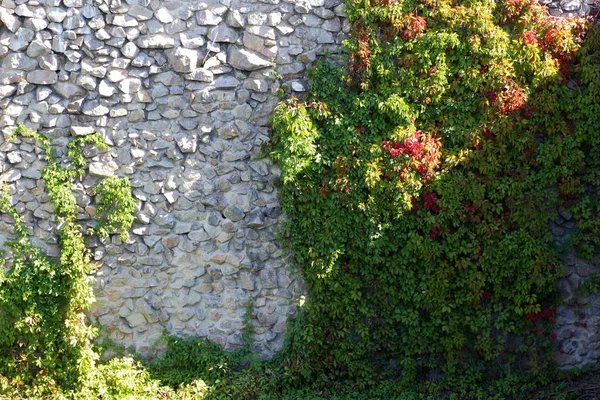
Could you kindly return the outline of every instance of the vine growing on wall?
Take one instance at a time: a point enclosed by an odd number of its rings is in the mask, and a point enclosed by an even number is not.
[[[74,388],[91,370],[97,357],[90,345],[96,331],[86,323],[85,312],[93,301],[93,294],[89,282],[89,274],[94,270],[86,244],[84,231],[77,221],[78,213],[73,187],[74,180],[85,173],[86,160],[81,149],[89,145],[104,150],[108,148],[99,134],[73,138],[67,146],[68,159],[63,163],[56,159],[49,139],[38,133],[20,125],[13,136],[34,139],[41,146],[47,165],[41,173],[47,192],[54,209],[54,220],[59,240],[60,258],[52,258],[31,243],[31,235],[23,217],[14,206],[8,187],[4,186],[0,200],[0,210],[11,217],[14,228],[14,239],[7,242],[10,262],[0,270],[0,376],[4,376],[11,387],[30,385],[40,392],[30,395],[43,395],[44,391],[51,392],[55,387]],[[96,189],[98,201],[97,225],[91,233],[104,237],[118,229],[123,240],[132,225],[136,203],[126,178],[111,177],[101,182]]]
[[[309,289],[309,300],[289,346],[292,356],[283,362],[291,381],[306,382],[321,376],[357,379],[364,384],[373,383],[378,372],[387,371],[411,382],[424,370],[441,369],[451,374],[468,366],[470,371],[500,369],[509,362],[536,372],[545,362],[546,349],[552,342],[556,299],[555,282],[562,273],[560,255],[547,225],[562,207],[578,217],[580,255],[597,256],[598,243],[599,126],[599,31],[585,19],[558,19],[549,17],[545,9],[530,0],[456,2],[449,0],[349,0],[345,7],[353,27],[348,43],[349,65],[343,69],[320,62],[313,70],[309,99],[283,101],[276,109],[270,155],[281,167],[281,205],[289,217],[284,235]]]

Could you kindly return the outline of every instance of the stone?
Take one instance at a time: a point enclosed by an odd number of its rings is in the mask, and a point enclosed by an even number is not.
[[[198,51],[182,47],[178,47],[173,51],[167,52],[167,56],[169,60],[169,64],[176,72],[185,73],[189,73],[193,71],[197,67],[199,60]]]
[[[197,148],[197,139],[195,135],[187,136],[189,135],[180,135],[178,139],[177,140],[177,145],[182,153],[195,153]]]
[[[42,31],[48,27],[48,23],[45,19],[34,18],[26,20],[25,25],[26,27],[31,29],[36,32]]]
[[[221,23],[216,27],[210,30],[208,34],[208,38],[213,42],[220,43],[236,43],[238,39],[239,35],[237,31],[231,28],[225,24]]]
[[[118,169],[118,165],[113,161],[107,163],[101,162],[93,162],[89,164],[89,171],[90,175],[94,176],[103,177],[108,177],[113,176]]]
[[[84,96],[86,93],[85,89],[78,85],[67,82],[59,82],[53,86],[53,89],[61,96],[67,99],[72,99],[72,98]]]
[[[335,40],[332,33],[328,31],[322,31],[318,37],[317,39],[317,43],[322,44],[331,44],[335,43]]]
[[[341,22],[339,18],[334,18],[325,21],[322,26],[322,28],[328,31],[333,32],[337,32],[341,31],[342,27]]]
[[[22,160],[21,154],[17,151],[13,151],[8,153],[7,154],[7,158],[10,164],[17,164],[21,162]]]
[[[277,315],[268,314],[263,312],[259,312],[258,314],[257,312],[257,319],[259,322],[261,326],[265,326],[268,327],[276,324],[278,320],[278,319]]]
[[[239,136],[239,133],[237,129],[235,124],[231,122],[229,122],[218,128],[217,129],[217,133],[220,138],[225,139],[230,139]]]
[[[141,103],[148,103],[152,102],[152,99],[148,92],[142,89],[143,90],[138,91],[135,96],[136,101],[140,102]]]
[[[282,75],[293,75],[302,73],[305,69],[305,65],[299,62],[295,62],[295,63],[283,65],[279,65],[276,70]]]
[[[46,14],[47,19],[48,17],[48,21],[53,22],[60,23],[64,20],[67,15],[67,11],[61,8],[55,7],[51,7],[53,8],[49,8],[47,13]]]
[[[227,13],[226,20],[227,25],[228,25],[233,28],[243,28],[245,25],[245,19],[243,15],[238,10],[234,10],[232,9]]]
[[[70,126],[70,131],[72,136],[85,136],[87,135],[92,134],[96,131],[93,127],[85,126]]]
[[[581,7],[581,1],[579,0],[562,0],[560,3],[560,8],[566,12],[575,11],[579,10]]]
[[[124,14],[118,14],[113,16],[112,21],[112,25],[123,27],[136,27],[138,26],[138,22],[135,18],[130,15]]]
[[[68,113],[79,114],[81,110],[83,104],[84,98],[76,98],[78,99],[69,100],[71,101],[67,103],[67,111]]]
[[[139,51],[138,47],[132,42],[127,42],[121,49],[121,53],[122,53],[124,57],[126,57],[130,59],[134,59],[137,55]]]
[[[20,27],[16,32],[14,36],[11,36],[9,40],[8,47],[12,50],[16,52],[21,51],[28,47],[35,35],[34,31],[30,29],[24,27]]]
[[[119,88],[122,92],[126,94],[130,94],[138,92],[141,88],[141,83],[140,79],[136,78],[125,78],[119,82]]]
[[[306,26],[311,27],[317,27],[321,26],[324,22],[323,20],[315,15],[311,14],[306,14],[302,16],[302,21]]]
[[[19,16],[24,17],[30,18],[34,16],[33,10],[29,8],[27,4],[21,4],[14,9],[15,14]]]
[[[250,51],[246,49],[240,49],[236,47],[232,46],[229,51],[227,60],[230,65],[236,69],[248,71],[252,71],[272,66],[272,63],[259,55]]]
[[[144,325],[148,322],[147,321],[143,314],[139,313],[134,313],[130,314],[125,317],[129,326],[133,328]],[[130,296],[132,297],[139,297],[137,296]]]
[[[96,100],[86,102],[82,108],[82,113],[86,115],[93,116],[101,116],[105,115],[109,113],[109,109],[98,101]]]
[[[21,172],[17,169],[11,169],[4,174],[4,180],[7,182],[15,182],[19,180],[22,176]]]
[[[222,76],[220,77],[214,81],[215,87],[218,89],[233,89],[239,86],[241,84],[240,83],[235,77],[231,76]]]
[[[270,26],[275,26],[279,25],[282,21],[282,14],[279,12],[275,12],[268,14],[268,23],[266,23]]]
[[[49,85],[57,83],[58,79],[57,73],[54,71],[40,70],[36,70],[28,73],[27,74],[26,78],[29,83],[43,85]]]
[[[50,49],[44,44],[44,42],[37,40],[33,40],[29,45],[27,48],[26,53],[28,56],[33,58],[46,54],[50,53]]]
[[[65,30],[72,31],[83,27],[86,25],[86,21],[80,13],[80,12],[75,9],[71,8],[71,9],[67,11],[67,17],[63,20],[62,25]]]
[[[267,21],[268,17],[265,13],[256,12],[254,13],[249,13],[247,16],[247,24],[250,25],[265,25]]]
[[[263,93],[268,91],[268,84],[265,80],[257,79],[246,79],[248,80],[244,81],[244,86],[246,89],[253,90],[257,92]]]
[[[58,35],[53,37],[51,49],[55,52],[59,53],[63,53],[66,51],[67,47],[67,42],[64,37]]]
[[[114,83],[119,82],[125,79],[129,76],[127,71],[126,70],[118,69],[111,69],[106,75],[106,76],[109,81]]]
[[[205,82],[212,82],[213,80],[213,73],[209,70],[201,68],[199,68],[194,70],[190,73],[186,75],[185,74],[186,79],[194,81]]]
[[[307,85],[301,81],[295,80],[296,81],[292,81],[290,85],[291,89],[296,92],[303,92],[307,90]]]
[[[243,39],[243,43],[245,47],[251,50],[259,52],[265,49],[265,40],[259,36],[252,34],[248,32],[244,32]]]
[[[7,85],[1,85],[0,88],[0,99],[2,99],[10,96],[15,93],[17,89],[16,88],[15,86]]]
[[[245,272],[241,272],[239,276],[240,280],[240,285],[242,289],[250,291],[253,291],[255,287],[254,277],[252,273],[244,271]]]
[[[190,49],[196,49],[201,47],[205,44],[205,40],[202,34],[195,32],[184,32],[179,35],[180,40],[183,47]]]
[[[102,80],[98,86],[98,94],[103,97],[109,97],[113,95],[118,92],[118,89],[113,85],[105,80]]]
[[[145,49],[166,49],[175,47],[175,39],[170,36],[162,34],[157,34],[153,35],[143,36],[138,38],[136,42],[138,47]]]
[[[106,74],[107,70],[107,68],[101,65],[99,65],[94,62],[90,60],[83,60],[81,63],[81,68],[83,72],[91,75],[98,78],[104,78]]]
[[[35,59],[29,57],[22,53],[11,53],[4,58],[2,62],[2,68],[7,69],[20,69],[24,71],[31,71],[37,67],[38,63]]]
[[[10,31],[14,33],[15,32],[21,27],[21,23],[18,17],[8,12],[3,8],[0,8],[0,20],[5,27]]]
[[[43,54],[45,55],[41,55],[38,59],[39,65],[42,69],[48,70],[55,71],[59,70],[59,61],[58,57],[54,54]]]
[[[247,27],[246,32],[248,32],[257,36],[267,39],[275,40],[276,39],[275,30],[272,28],[267,26],[261,25],[263,26],[251,26]]]
[[[148,20],[152,18],[154,14],[150,8],[144,7],[136,5],[129,7],[129,10],[126,12],[138,21],[144,21]]]
[[[162,23],[164,24],[168,24],[174,21],[175,19],[168,9],[167,9],[163,7],[160,8],[154,12],[154,16]]]
[[[217,25],[222,21],[222,19],[211,12],[212,11],[206,10],[201,10],[203,11],[198,11],[196,14],[196,20],[198,24],[199,25],[203,26],[212,25],[216,26]]]
[[[223,210],[223,215],[227,218],[234,222],[236,222],[242,220],[245,216],[244,212],[239,208],[236,206],[232,204],[227,207]]]
[[[205,241],[210,239],[210,237],[203,228],[199,230],[193,231],[188,234],[188,238],[194,243],[197,243]]]
[[[112,117],[119,117],[126,116],[128,113],[127,109],[124,107],[114,107],[110,110],[109,115]]]
[[[156,266],[161,265],[163,261],[163,257],[161,256],[145,256],[143,257],[138,257],[137,262],[142,265]]]
[[[277,288],[278,285],[277,280],[277,275],[275,270],[271,269],[263,268],[260,273],[261,283],[262,281],[263,288],[269,289],[273,289]]]

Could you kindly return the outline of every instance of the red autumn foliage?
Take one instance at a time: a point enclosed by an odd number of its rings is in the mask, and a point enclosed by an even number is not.
[[[423,195],[424,203],[423,207],[426,209],[436,213],[440,210],[439,209],[437,205],[437,194],[434,192],[430,192],[432,193],[427,193]]]
[[[365,77],[364,76],[366,71],[370,66],[370,61],[371,51],[369,46],[370,40],[370,32],[363,24],[358,24],[356,27],[355,36],[357,37],[358,47],[355,51],[350,54],[349,72],[355,82],[363,82]]]
[[[527,30],[528,31],[524,31],[522,37],[525,42],[531,45],[536,45],[537,43],[537,39],[535,34],[533,31]]]
[[[410,209],[413,211],[418,211],[419,209],[419,205],[416,197],[414,196],[412,196],[411,199],[412,208]]]
[[[551,323],[554,318],[553,317],[556,313],[557,309],[555,307],[542,311],[541,311],[537,313],[527,313],[525,318],[529,319],[533,321],[547,319],[548,319]]]
[[[434,225],[431,230],[429,235],[430,239],[434,240],[438,238],[439,236],[443,231],[444,230],[443,226],[438,225]]]
[[[433,172],[440,166],[440,150],[441,144],[439,140],[423,133],[419,129],[412,134],[410,134],[401,142],[391,142],[385,139],[381,145],[382,149],[390,154],[393,158],[398,159],[403,156],[409,156],[410,168],[402,168],[399,178],[403,179],[407,177],[411,169],[418,172],[423,178],[425,182],[433,177]]]
[[[495,97],[494,102],[499,112],[504,115],[509,115],[518,110],[526,103],[526,95],[523,89],[517,84],[511,80],[507,80],[500,95]]]
[[[417,16],[412,18],[411,23],[411,27],[415,34],[420,35],[418,34],[422,34],[426,31],[427,27],[427,22],[424,17]]]

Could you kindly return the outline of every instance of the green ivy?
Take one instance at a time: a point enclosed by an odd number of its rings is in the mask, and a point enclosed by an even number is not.
[[[273,133],[269,156],[281,166],[281,204],[288,217],[284,230],[285,241],[308,286],[309,300],[300,314],[302,320],[290,334],[289,352],[281,358],[288,384],[347,379],[368,387],[387,374],[412,383],[428,371],[444,371],[451,376],[467,374],[484,378],[511,364],[538,373],[546,364],[556,303],[556,280],[563,274],[560,254],[548,227],[561,207],[574,213],[577,221],[580,254],[590,257],[598,250],[600,231],[598,208],[600,74],[598,29],[582,19],[556,19],[547,16],[544,8],[525,0],[455,2],[448,0],[347,0],[346,11],[353,28],[346,44],[349,54],[348,66],[338,67],[319,62],[311,72],[310,96],[305,102],[294,98],[279,104],[272,121]]]
[[[15,131],[15,137],[33,138],[42,147],[47,165],[41,173],[51,202],[55,208],[54,215],[59,240],[60,258],[52,258],[32,244],[30,234],[23,218],[14,207],[8,188],[4,186],[0,200],[0,210],[10,216],[13,222],[15,239],[7,242],[10,252],[9,264],[0,270],[0,375],[6,378],[12,387],[33,387],[32,396],[42,396],[59,388],[76,388],[93,368],[98,355],[92,349],[91,341],[95,336],[95,329],[87,325],[85,312],[93,301],[93,294],[89,282],[89,274],[94,270],[82,228],[77,222],[77,207],[72,188],[75,179],[85,173],[86,161],[82,153],[83,146],[95,146],[101,149],[108,148],[98,134],[73,139],[68,145],[69,162],[64,167],[54,156],[50,140],[38,133],[21,125]],[[121,236],[126,239],[126,231],[131,227],[136,204],[127,179],[114,177],[103,181],[96,189],[98,196],[99,221],[96,233],[101,236],[106,236],[118,227],[122,228]]]
[[[98,222],[95,228],[95,233],[101,237],[105,237],[116,230],[120,227],[120,240],[125,241],[129,238],[128,233],[133,224],[137,201],[131,195],[131,188],[129,180],[113,176],[103,180],[96,188],[96,192],[99,198],[97,202],[97,212],[96,217]]]

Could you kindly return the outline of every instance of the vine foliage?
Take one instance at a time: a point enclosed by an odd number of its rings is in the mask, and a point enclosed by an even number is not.
[[[52,258],[32,243],[30,233],[24,218],[14,206],[7,185],[3,188],[0,204],[0,209],[12,218],[15,238],[6,243],[10,251],[9,264],[0,269],[0,376],[9,387],[30,387],[40,392],[29,394],[35,396],[52,392],[55,387],[75,388],[91,370],[97,357],[90,344],[96,331],[86,323],[85,312],[93,301],[93,294],[89,282],[89,275],[94,269],[86,244],[83,229],[77,222],[78,210],[72,188],[74,181],[85,173],[86,160],[82,150],[86,145],[106,150],[107,146],[98,134],[74,138],[67,146],[68,160],[63,164],[56,159],[49,139],[38,133],[20,125],[13,136],[33,139],[41,146],[47,164],[42,173],[48,195],[55,209],[54,214],[60,257]],[[105,180],[97,187],[98,207],[97,224],[92,233],[105,237],[119,227],[123,239],[127,239],[127,232],[132,225],[136,205],[127,179],[114,177]]]
[[[347,0],[345,8],[353,28],[346,44],[350,57],[346,69],[319,62],[314,68],[308,101],[293,99],[280,103],[275,112],[270,156],[281,166],[281,203],[289,218],[285,227],[286,241],[309,287],[309,300],[289,345],[290,356],[283,362],[291,382],[301,383],[323,378],[351,378],[369,386],[381,372],[390,373],[410,382],[426,370],[471,371],[500,369],[509,362],[536,372],[545,364],[546,349],[556,337],[553,328],[556,299],[555,283],[562,273],[560,254],[548,226],[561,208],[573,212],[579,223],[579,253],[591,258],[598,255],[599,115],[599,31],[585,19],[559,19],[548,17],[545,9],[529,0],[455,2],[450,0]]]

